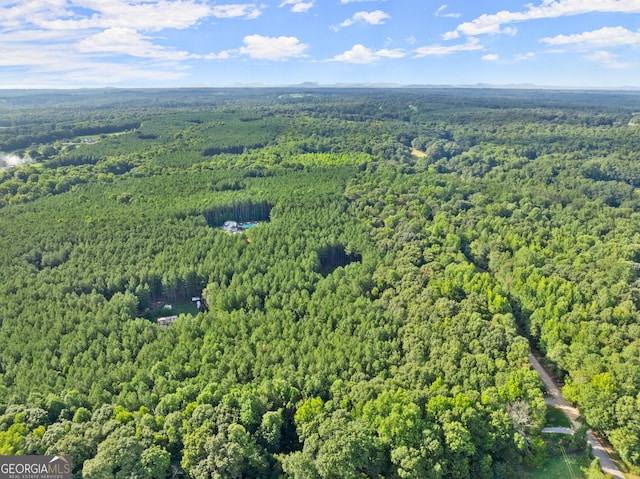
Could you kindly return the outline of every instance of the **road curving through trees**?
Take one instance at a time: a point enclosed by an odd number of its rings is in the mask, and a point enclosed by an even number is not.
[[[539,374],[549,395],[550,405],[561,409],[569,419],[574,430],[581,426],[578,420],[579,412],[576,408],[571,406],[562,395],[559,387],[533,354],[529,354],[529,360],[531,365]],[[589,430],[587,433],[587,441],[592,449],[592,455],[599,460],[603,473],[612,475],[615,479],[625,479],[624,475],[612,460],[606,446]]]

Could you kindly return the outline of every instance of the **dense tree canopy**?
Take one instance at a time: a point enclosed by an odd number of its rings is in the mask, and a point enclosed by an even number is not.
[[[520,464],[538,464],[545,451],[540,434],[546,412],[540,381],[527,362],[531,339],[565,382],[564,391],[590,426],[606,435],[626,463],[640,465],[640,300],[639,127],[630,121],[640,101],[635,93],[527,92],[490,90],[219,90],[72,92],[63,94],[4,92],[0,133],[1,150],[33,161],[0,173],[0,454],[70,454],[76,477],[161,477],[179,473],[192,478],[290,477],[295,478],[377,477],[449,479],[515,477]],[[248,224],[242,233],[232,234],[220,228],[227,219]],[[158,317],[178,316],[173,324],[163,328]]]

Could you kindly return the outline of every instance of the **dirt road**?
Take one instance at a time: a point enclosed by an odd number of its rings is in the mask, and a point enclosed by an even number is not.
[[[537,359],[530,353],[529,360],[531,365],[539,374],[550,396],[552,404],[563,411],[569,419],[574,429],[576,429],[581,425],[577,420],[579,413],[577,409],[569,405],[561,393],[559,388]],[[587,441],[591,446],[593,456],[599,459],[603,472],[610,474],[617,479],[624,479],[625,477],[612,460],[607,450],[601,442],[595,437],[590,429],[587,433]]]

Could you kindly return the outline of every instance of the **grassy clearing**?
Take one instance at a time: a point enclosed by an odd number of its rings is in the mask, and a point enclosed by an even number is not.
[[[565,414],[559,409],[554,407],[548,406],[547,409],[547,419],[545,425],[547,427],[571,427],[571,423]]]
[[[182,300],[182,301],[167,303],[162,302],[155,304],[153,309],[148,309],[143,312],[140,315],[149,319],[155,319],[162,317],[184,314],[191,314],[196,315],[198,311],[195,304],[189,300]],[[170,304],[172,309],[164,308],[165,304]]]
[[[173,313],[171,313],[175,315],[186,314],[197,314],[198,311],[195,304],[190,301],[184,301],[182,302],[174,303],[172,306]]]
[[[413,147],[411,152],[412,156],[419,158],[422,158],[427,156],[426,153],[414,148]]]
[[[534,470],[524,470],[521,477],[528,479],[583,479],[586,477],[580,468],[589,466],[589,460],[582,455],[569,454],[567,457],[571,468],[571,472],[565,460],[562,455],[549,457],[542,467]]]

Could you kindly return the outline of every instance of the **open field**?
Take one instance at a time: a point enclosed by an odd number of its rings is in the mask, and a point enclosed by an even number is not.
[[[567,456],[567,460],[561,456],[550,457],[540,469],[524,471],[522,477],[528,479],[584,479],[585,476],[581,469],[589,466],[589,460],[580,455],[574,455],[572,454]]]

